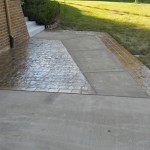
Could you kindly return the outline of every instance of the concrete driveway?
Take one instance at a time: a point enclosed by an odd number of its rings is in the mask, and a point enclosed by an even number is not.
[[[75,92],[65,90],[69,88],[68,81],[64,80],[66,86],[61,91],[49,91],[44,87],[42,93],[41,87],[36,92],[35,88],[29,88],[30,92],[24,91],[15,91],[24,89],[19,88],[18,89],[11,85],[11,90],[0,90],[0,150],[84,150],[150,150],[150,99],[148,94],[132,76],[128,72],[118,60],[104,44],[98,36],[97,33],[91,32],[59,31],[56,32],[42,32],[34,37],[34,39],[41,40],[55,41],[60,42],[67,51],[69,58],[78,73],[76,80],[69,79],[74,83],[82,78],[83,79],[78,86],[83,87],[82,83],[87,83],[82,90],[82,88]],[[60,88],[61,79],[58,84]],[[28,85],[25,89],[23,90],[28,90]],[[62,80],[64,75],[61,74]],[[44,58],[48,58],[44,54]],[[71,66],[70,68],[70,72],[72,72]],[[0,89],[4,89],[2,85]],[[12,77],[8,79],[11,81]],[[48,84],[52,81],[50,80],[47,84]],[[33,86],[36,87],[37,83]]]

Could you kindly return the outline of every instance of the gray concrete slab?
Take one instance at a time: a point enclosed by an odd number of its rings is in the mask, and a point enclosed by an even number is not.
[[[82,51],[70,51],[70,53],[74,60],[80,68],[81,71],[84,72],[95,72],[110,71],[124,71],[124,69],[118,60],[106,49],[103,50],[105,51],[102,51],[98,49],[99,50]]]
[[[86,35],[82,33],[77,33],[73,32],[73,33],[69,31],[63,31],[61,30],[56,32],[50,31],[44,31],[36,35],[35,37],[40,38],[42,38],[50,40],[66,40],[73,39],[79,37],[83,37]]]
[[[135,97],[147,97],[147,94],[145,92],[127,72],[122,72],[116,71],[118,72],[108,71],[104,71],[106,72],[96,73],[85,73],[85,75],[90,83],[95,89],[97,93],[97,94],[104,95],[124,96]]]
[[[73,31],[75,32],[67,31],[58,31],[56,32],[42,32],[36,35],[37,38],[42,38],[52,40],[62,40],[62,41],[64,45],[69,51],[72,50],[90,50],[97,49],[102,50],[106,49],[106,48],[103,42],[100,41],[100,40],[94,33],[90,32],[77,32]],[[73,44],[76,43],[78,44]]]
[[[127,150],[149,150],[150,144],[150,113],[149,115],[150,106],[149,99],[143,98],[112,97],[78,95],[70,94],[62,94],[27,92],[0,91],[0,150],[27,150],[25,149],[33,150],[49,149],[58,150],[80,150],[84,149],[89,150]]]
[[[69,51],[84,50],[91,50],[98,49],[102,51],[106,49],[105,45],[99,40],[97,36],[90,35],[89,37],[89,35],[85,35],[83,39],[83,37],[79,37],[68,40],[62,40],[62,41],[64,45]],[[75,43],[77,44],[74,44]]]

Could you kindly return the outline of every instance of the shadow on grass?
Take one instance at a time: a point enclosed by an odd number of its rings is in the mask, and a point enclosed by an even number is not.
[[[109,19],[94,17],[83,14],[84,13],[80,10],[74,7],[70,6],[66,4],[61,3],[61,24],[64,29],[68,28],[76,30],[80,30],[82,31],[84,30],[89,31],[93,31],[106,32],[113,36],[114,38],[126,48],[133,54],[136,55],[150,55],[150,45],[149,40],[150,42],[150,30],[146,29],[139,28],[139,27],[132,23],[128,24],[130,23],[125,22],[113,21]]]

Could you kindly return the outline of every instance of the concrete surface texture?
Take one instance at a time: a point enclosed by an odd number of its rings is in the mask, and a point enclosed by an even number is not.
[[[0,150],[150,150],[150,100],[149,96],[134,79],[97,36],[97,33],[91,32],[59,31],[56,32],[42,32],[34,37],[36,38],[50,40],[60,40],[71,56],[95,92],[95,95],[71,94],[40,92],[36,92],[0,90]]]
[[[0,150],[6,150],[52,150],[101,150],[150,150],[150,99],[144,98],[115,97],[111,96],[84,95],[72,94],[65,94],[29,92],[0,91]]]

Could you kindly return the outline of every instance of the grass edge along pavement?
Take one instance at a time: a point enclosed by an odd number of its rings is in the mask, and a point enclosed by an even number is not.
[[[81,31],[85,30],[86,31],[90,31],[107,32],[113,37],[122,45],[127,49],[134,55],[138,56],[139,59],[146,65],[150,68],[150,12],[150,4],[138,4],[132,3],[112,2],[90,1],[76,1],[66,0],[65,3],[61,0],[59,0],[61,7],[61,9],[60,22],[64,29],[72,29]]]
[[[109,49],[118,59],[121,63],[128,71],[135,80],[140,84],[143,89],[145,89],[147,94],[150,95],[150,70],[140,61],[129,52],[122,46],[113,38],[107,33],[103,32],[102,32],[98,35],[100,38]]]

